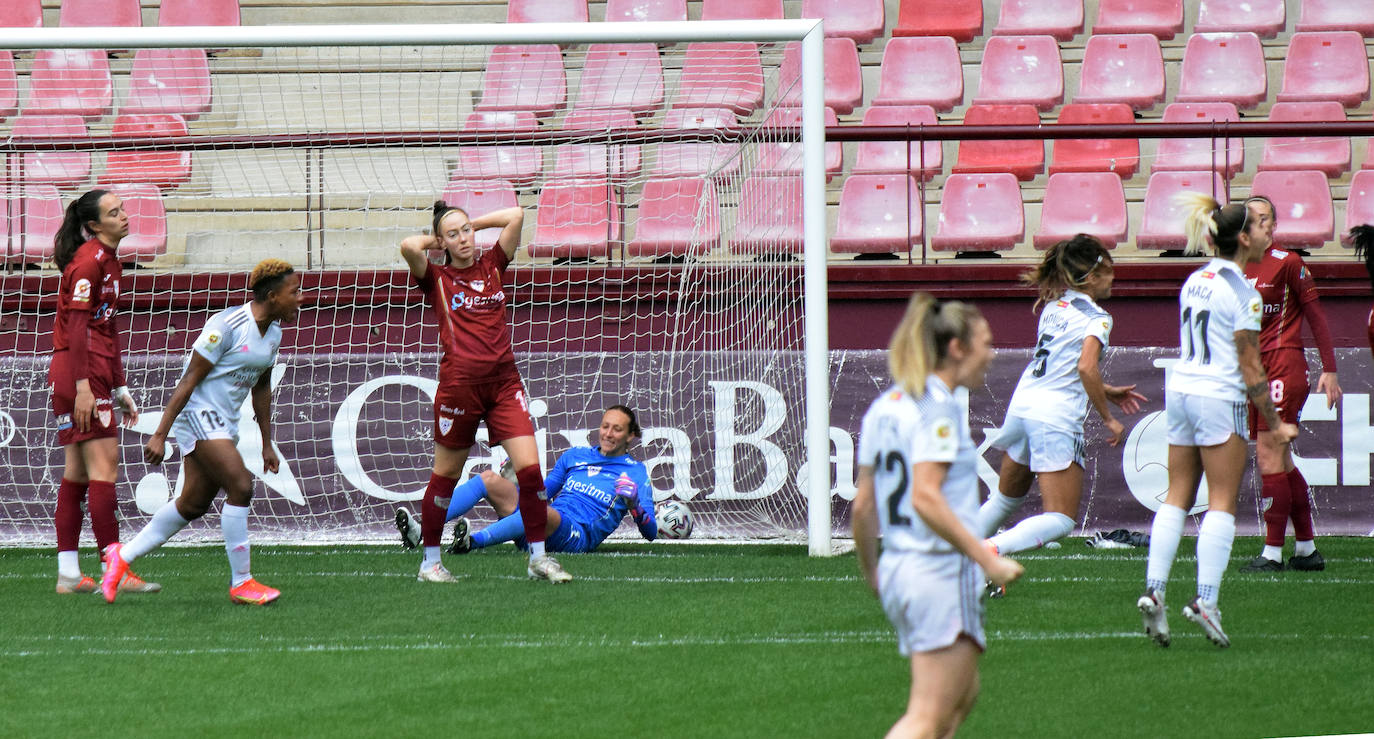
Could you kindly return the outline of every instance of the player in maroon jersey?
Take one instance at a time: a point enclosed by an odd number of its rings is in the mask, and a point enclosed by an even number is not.
[[[409,237],[400,244],[401,255],[437,318],[442,352],[434,410],[434,460],[431,476],[422,500],[418,525],[424,552],[418,579],[427,582],[456,582],[456,578],[443,567],[440,557],[440,541],[450,499],[474,442],[479,421],[486,421],[490,445],[501,444],[516,470],[519,508],[531,554],[527,572],[530,577],[561,583],[572,579],[545,550],[547,505],[533,424],[512,349],[503,277],[520,243],[523,215],[521,207],[512,207],[470,219],[468,213],[436,200],[430,234]],[[474,233],[485,228],[501,228],[496,246],[482,253],[475,244]],[[417,524],[408,509],[398,509],[395,522],[404,534]],[[429,258],[432,251],[443,255],[443,264],[435,264]]]
[[[1335,354],[1326,318],[1311,274],[1298,253],[1271,245],[1259,262],[1249,265],[1245,271],[1264,301],[1260,338],[1261,359],[1269,377],[1271,397],[1282,420],[1295,425],[1309,393],[1308,368],[1303,349],[1302,323],[1305,319],[1316,341],[1323,367],[1316,388],[1325,395],[1329,409],[1342,397],[1337,379]],[[1311,502],[1307,483],[1294,462],[1290,445],[1277,443],[1269,434],[1258,433],[1268,428],[1251,404],[1250,411],[1251,436],[1256,440],[1256,458],[1262,481],[1260,497],[1266,529],[1264,550],[1241,570],[1247,572],[1268,572],[1284,570],[1282,549],[1289,519],[1293,521],[1296,551],[1286,566],[1298,570],[1324,570],[1324,559],[1315,547]],[[1253,197],[1246,201],[1249,217],[1256,219],[1272,234],[1275,224],[1275,208],[1267,198]]]
[[[98,584],[80,571],[77,546],[83,517],[82,502],[86,501],[99,552],[118,540],[115,487],[118,472],[117,405],[130,426],[138,420],[138,410],[125,379],[117,318],[122,270],[116,254],[119,243],[128,233],[128,216],[119,195],[98,189],[85,193],[70,204],[55,238],[55,262],[62,271],[53,336],[54,350],[48,376],[58,441],[64,449],[64,470],[58,490],[55,518],[58,555],[57,594],[94,592]],[[157,592],[161,587],[129,573],[119,586],[123,592]]]
[[[1364,224],[1350,228],[1349,241],[1355,248],[1356,257],[1363,260],[1371,280],[1371,287],[1374,288],[1374,225]],[[1374,308],[1372,308],[1367,318],[1367,337],[1372,352],[1374,352]]]

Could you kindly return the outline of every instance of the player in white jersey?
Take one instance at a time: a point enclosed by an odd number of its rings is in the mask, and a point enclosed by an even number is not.
[[[113,586],[132,561],[160,546],[191,521],[204,515],[220,490],[227,492],[220,518],[231,571],[230,600],[236,603],[264,605],[276,599],[281,593],[256,581],[251,574],[247,524],[254,481],[237,448],[240,406],[249,395],[262,441],[264,470],[276,472],[280,467],[271,436],[271,372],[281,340],[280,322],[294,320],[301,303],[300,278],[288,263],[273,258],[259,263],[248,278],[254,297],[250,303],[215,314],[206,324],[194,345],[156,431],[145,445],[144,460],[155,465],[164,461],[166,436],[172,431],[182,454],[182,491],[178,497],[162,506],[137,536],[126,544],[112,544],[105,553],[106,570],[101,589],[107,601],[113,602],[117,593]]]
[[[974,307],[958,302],[939,303],[926,293],[914,294],[889,346],[889,367],[896,384],[871,404],[861,427],[858,487],[852,509],[853,533],[862,572],[896,630],[900,653],[911,658],[912,681],[907,709],[888,736],[951,736],[969,712],[978,694],[978,658],[985,646],[980,592],[985,576],[1001,586],[1022,575],[1021,565],[988,551],[974,532],[978,503],[977,453],[958,391],[980,385],[993,355],[989,325]],[[879,558],[878,533],[882,533],[883,551]]]
[[[1258,345],[1263,299],[1244,277],[1244,265],[1260,260],[1269,244],[1271,231],[1241,203],[1222,207],[1210,196],[1187,192],[1178,197],[1185,210],[1189,253],[1200,253],[1208,238],[1216,250],[1214,258],[1187,278],[1179,296],[1180,356],[1166,379],[1169,484],[1166,499],[1156,513],[1152,526],[1144,594],[1137,601],[1146,633],[1163,647],[1171,641],[1165,613],[1165,589],[1181,537],[1185,514],[1193,506],[1203,473],[1208,483],[1208,510],[1199,527],[1197,546],[1197,595],[1183,610],[1183,616],[1199,625],[1208,639],[1222,648],[1230,645],[1222,628],[1218,604],[1220,583],[1235,538],[1235,506],[1247,456],[1247,396],[1267,423],[1275,445],[1285,445],[1298,435],[1296,425],[1280,420],[1269,394],[1269,386]]]
[[[1106,425],[1112,447],[1124,440],[1125,428],[1112,414],[1108,401],[1133,414],[1146,398],[1134,391],[1135,386],[1105,385],[1100,370],[1100,356],[1109,343],[1113,318],[1096,303],[1110,296],[1114,274],[1112,256],[1099,240],[1083,233],[1047,249],[1039,265],[1022,276],[1022,281],[1040,292],[1034,310],[1040,311],[1035,352],[1020,379],[1009,404],[1005,421],[992,446],[1004,450],[997,491],[992,492],[979,510],[979,531],[999,553],[1009,554],[1038,547],[1072,533],[1079,513],[1085,462],[1084,426],[1089,402]],[[1034,480],[1039,480],[1044,512],[1024,519],[1007,531],[993,535],[997,528],[1021,506]]]

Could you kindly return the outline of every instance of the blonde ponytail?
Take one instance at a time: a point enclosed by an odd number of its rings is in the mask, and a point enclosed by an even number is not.
[[[1184,250],[1184,255],[1193,256],[1205,254],[1210,240],[1218,231],[1215,215],[1220,209],[1219,201],[1209,195],[1196,192],[1179,192],[1174,197],[1174,202],[1185,212],[1184,228],[1187,239],[1187,245]]]
[[[908,307],[889,344],[888,366],[894,381],[912,398],[923,397],[927,378],[946,359],[949,342],[956,339],[967,343],[971,338],[972,328],[982,315],[974,306],[958,301],[937,302],[929,293],[917,292],[909,299]]]

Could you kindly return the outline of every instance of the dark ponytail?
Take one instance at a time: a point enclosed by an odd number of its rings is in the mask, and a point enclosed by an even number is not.
[[[54,237],[54,259],[59,270],[64,270],[74,257],[76,252],[89,238],[85,223],[101,220],[100,201],[109,191],[102,189],[93,189],[71,202],[66,209],[62,223]]]
[[[1350,238],[1354,245],[1356,257],[1363,261],[1371,280],[1371,287],[1374,288],[1374,225],[1364,224],[1350,228]]]

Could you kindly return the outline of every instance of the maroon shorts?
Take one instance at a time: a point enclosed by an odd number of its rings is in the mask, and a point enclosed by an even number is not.
[[[49,383],[52,409],[57,428],[58,445],[65,446],[94,439],[117,437],[119,420],[112,401],[112,379],[114,375],[113,359],[89,354],[88,382],[95,399],[95,415],[85,433],[78,431],[72,417],[75,401],[75,389],[68,362],[69,351],[54,352],[49,371]]]
[[[475,443],[478,423],[485,420],[488,431],[488,443],[494,446],[505,440],[522,436],[531,436],[535,433],[521,379],[518,375],[513,374],[502,378],[481,382],[440,380],[434,404],[434,439],[436,444],[452,449],[468,449]]]
[[[1263,355],[1263,362],[1269,381],[1270,397],[1282,421],[1295,424],[1310,392],[1307,363],[1303,352],[1296,350],[1280,350]],[[1258,432],[1270,430],[1252,402],[1249,407],[1251,438],[1255,438]]]

